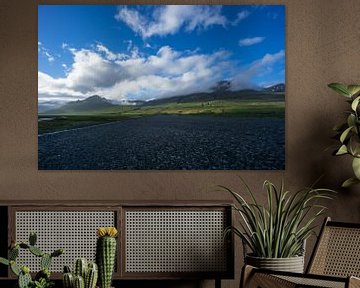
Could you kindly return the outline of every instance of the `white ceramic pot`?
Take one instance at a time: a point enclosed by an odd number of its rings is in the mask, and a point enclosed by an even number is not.
[[[293,272],[302,273],[304,272],[304,256],[298,256],[286,258],[271,258],[255,257],[250,255],[246,255],[245,259],[245,263],[252,266],[259,268],[272,270],[279,271]]]

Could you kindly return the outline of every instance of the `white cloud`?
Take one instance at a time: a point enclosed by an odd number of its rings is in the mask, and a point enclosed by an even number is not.
[[[136,10],[120,6],[118,12],[115,16],[116,20],[122,21],[143,38],[148,38],[156,35],[163,36],[177,33],[182,28],[189,32],[199,29],[205,29],[213,25],[225,25],[227,21],[225,17],[221,13],[221,6],[185,5],[165,5],[154,9],[151,17],[147,17],[141,14]]]
[[[251,87],[256,88],[256,84],[251,81],[255,77],[260,77],[272,72],[274,64],[284,60],[285,58],[285,54],[284,50],[280,50],[279,52],[272,54],[267,53],[261,58],[253,62],[249,65],[240,71],[237,75],[232,81],[232,88],[236,90],[239,89],[243,89]]]
[[[104,53],[106,59],[111,61],[119,59],[125,59],[129,57],[125,54],[121,53],[115,53],[111,52],[107,47],[106,48],[103,44],[99,43],[96,46],[96,50],[101,53]]]
[[[251,12],[247,10],[242,10],[244,11],[240,11],[237,15],[237,17],[232,23],[233,25],[237,25],[237,24],[250,16]]]
[[[236,67],[229,60],[230,54],[226,51],[219,51],[209,54],[200,53],[198,50],[185,52],[177,51],[168,46],[161,47],[155,55],[145,56],[129,51],[126,57],[116,57],[112,55],[119,55],[103,45],[98,44],[89,49],[78,49],[67,47],[73,58],[73,64],[63,66],[66,70],[66,76],[57,78],[42,72],[38,71],[38,81],[39,105],[54,105],[85,98],[96,94],[115,101],[130,100],[148,100],[154,98],[162,98],[198,92],[209,91],[217,81],[224,79],[224,71],[231,71],[227,78],[232,79],[233,89],[242,89],[254,86],[253,79],[270,72],[275,63],[284,59],[284,50],[274,54],[268,54],[244,67]]]
[[[265,37],[251,37],[253,38],[248,38],[240,39],[239,41],[239,45],[243,47],[244,46],[250,46],[263,42],[265,39]]]
[[[38,41],[38,51],[39,55],[40,55],[46,58],[48,61],[50,63],[54,61],[55,61],[55,57],[51,54],[49,49],[45,48],[43,44],[41,43],[43,42]]]
[[[115,57],[116,54],[103,45],[97,44],[92,50],[68,48],[73,56],[73,65],[62,65],[66,70],[66,77],[56,78],[42,72],[38,72],[38,80],[39,104],[55,100],[64,102],[73,99],[82,99],[92,95],[97,94],[113,100],[139,99],[146,100],[154,97],[158,98],[171,96],[198,91],[206,91],[220,78],[224,68],[227,64],[226,60],[229,54],[224,51],[220,51],[210,54],[198,54],[184,53],[174,50],[168,46],[161,47],[156,54],[146,57],[134,52],[133,48],[126,57]]]

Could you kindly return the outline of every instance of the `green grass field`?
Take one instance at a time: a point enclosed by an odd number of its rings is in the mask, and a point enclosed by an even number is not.
[[[51,115],[39,115],[38,130],[39,134],[82,127],[133,118],[160,115],[205,115],[218,116],[241,117],[248,117],[261,118],[265,117],[278,118],[284,118],[285,114],[285,102],[280,100],[272,100],[266,101],[262,100],[219,100],[204,102],[172,103],[159,105],[139,106],[117,106],[101,110],[84,112],[73,114]]]

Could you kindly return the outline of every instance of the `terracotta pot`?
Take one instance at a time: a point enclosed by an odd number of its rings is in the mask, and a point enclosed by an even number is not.
[[[302,273],[304,272],[304,256],[298,256],[286,258],[269,258],[257,257],[249,255],[246,255],[245,259],[245,263],[252,266],[264,269],[279,271],[293,272]]]

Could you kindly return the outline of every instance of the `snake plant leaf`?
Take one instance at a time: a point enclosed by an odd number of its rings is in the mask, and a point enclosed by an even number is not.
[[[313,232],[314,227],[313,223],[318,216],[324,211],[323,206],[318,205],[316,201],[331,198],[329,194],[335,191],[324,189],[305,188],[294,193],[285,190],[282,183],[280,190],[271,182],[265,181],[263,187],[267,195],[267,201],[266,205],[261,205],[250,197],[251,202],[247,202],[241,195],[225,187],[221,187],[233,196],[237,202],[234,206],[234,210],[240,214],[239,228],[233,227],[227,229],[227,232],[232,232],[237,236],[242,238],[244,244],[249,247],[255,256],[260,257],[270,257],[274,258],[287,257],[291,257],[297,255],[301,255],[304,240],[308,238]],[[244,193],[254,195],[247,185]],[[314,212],[313,218],[308,214],[310,210]]]
[[[354,173],[356,177],[356,178],[360,180],[360,158],[354,157],[352,164],[352,166]]]
[[[349,85],[348,84],[347,89],[350,95],[351,96],[358,95],[356,94],[360,93],[360,85]]]
[[[343,155],[348,153],[348,149],[347,149],[346,145],[342,145],[338,150],[336,153],[337,157],[339,155]]]
[[[352,110],[355,111],[356,111],[357,108],[359,104],[360,98],[360,96],[359,96],[355,98],[351,105]]]
[[[343,188],[347,188],[355,184],[359,184],[360,182],[360,180],[355,177],[352,177],[343,182],[342,186]]]
[[[346,140],[349,133],[352,129],[352,125],[351,127],[349,127],[341,134],[340,139],[341,143],[344,143],[345,139]]]
[[[350,98],[351,96],[349,91],[347,85],[346,85],[339,83],[332,83],[327,86],[343,96]]]

